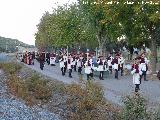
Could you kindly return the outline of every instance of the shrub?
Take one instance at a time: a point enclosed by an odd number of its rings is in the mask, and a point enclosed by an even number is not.
[[[38,83],[40,78],[39,75],[35,74],[34,73],[31,77],[26,80],[26,84],[28,88],[28,90],[34,92],[35,90],[35,88]]]
[[[7,81],[10,90],[13,94],[17,96],[23,98],[21,99],[25,99],[28,95],[28,90],[26,85],[24,81],[19,78],[14,74],[13,74],[10,76],[9,77],[8,83]]]
[[[139,94],[133,94],[135,95],[127,96],[125,97],[123,101],[124,103],[124,109],[122,115],[122,119],[125,120],[147,120],[149,116],[148,116],[149,114],[147,113],[146,100]]]
[[[101,86],[95,83],[91,80],[90,80],[82,84],[74,84],[68,85],[66,91],[67,89],[67,94],[71,95],[70,96],[67,101],[69,107],[72,112],[70,113],[69,118],[69,119],[73,120],[77,119],[78,120],[94,120],[94,118],[96,114],[95,112],[99,111],[94,111],[99,108],[100,105],[104,104],[103,91]],[[102,114],[98,114],[101,115],[98,117],[102,116]]]
[[[154,119],[152,120],[160,120],[160,105],[159,108],[154,114]]]
[[[40,76],[36,74],[34,74],[29,78],[25,81],[25,82],[29,91],[33,93],[34,97],[37,99],[43,99],[47,100],[51,97],[52,93],[52,88],[47,84],[48,82],[49,81],[40,79]]]
[[[51,87],[48,86],[46,81],[44,80],[38,80],[36,85],[35,86],[34,94],[35,98],[44,100],[48,100],[52,95],[52,91]]]
[[[22,66],[16,63],[1,63],[1,65],[0,65],[3,70],[8,74],[14,74],[19,71],[22,67]]]

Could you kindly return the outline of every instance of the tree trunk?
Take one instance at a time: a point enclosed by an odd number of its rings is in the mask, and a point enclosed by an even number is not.
[[[103,45],[101,44],[99,44],[99,47],[100,55],[103,55]]]
[[[156,74],[156,60],[157,56],[156,51],[157,53],[156,41],[154,37],[153,37],[151,41],[151,49],[152,53],[151,58],[151,64],[152,74]]]

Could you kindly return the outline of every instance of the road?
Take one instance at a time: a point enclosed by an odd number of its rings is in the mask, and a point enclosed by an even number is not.
[[[108,100],[116,104],[122,105],[122,98],[127,95],[134,93],[134,87],[135,87],[132,82],[132,76],[120,76],[120,78],[118,81],[116,78],[115,80],[113,75],[109,75],[108,77],[103,80],[100,80],[96,77],[94,78],[96,82],[100,83],[103,86],[104,90],[104,94],[107,100]],[[40,70],[39,65],[39,64],[36,60],[35,65],[25,65],[27,66],[38,72],[42,74],[50,77],[57,80],[62,81],[68,84],[70,84],[73,82],[78,82],[79,80],[79,76],[77,72],[72,72],[73,74],[72,73],[73,78],[69,78],[68,75],[68,73],[64,76],[61,75],[59,64],[56,64],[56,66],[45,65],[44,70]],[[160,81],[154,81],[148,80],[150,81],[142,81],[142,83],[140,86],[140,93],[148,100],[150,105],[155,106],[159,105],[160,103]],[[86,76],[84,73],[83,78],[85,80],[86,80]]]
[[[134,87],[135,87],[132,83],[132,76],[123,76],[118,77],[121,79],[117,80],[116,78],[115,80],[113,75],[109,75],[108,77],[103,80],[100,80],[96,77],[94,78],[96,82],[97,82],[103,86],[105,98],[113,103],[117,104],[122,105],[122,97],[134,93]],[[44,70],[40,70],[39,65],[40,64],[36,61],[35,60],[35,65],[25,65],[30,68],[42,74],[57,80],[62,81],[65,83],[70,84],[74,82],[79,82],[79,77],[77,72],[73,72],[72,77],[73,75],[73,78],[69,78],[68,75],[68,73],[64,76],[61,75],[59,64],[56,64],[56,66],[45,65]],[[154,81],[151,80],[147,81],[142,81],[142,83],[140,86],[140,93],[149,101],[149,105],[154,106],[152,107],[156,106],[155,107],[160,104],[160,81]],[[5,54],[0,54],[0,59],[1,61],[3,57],[3,60],[8,59]],[[84,73],[83,78],[85,80],[86,80],[86,76]]]

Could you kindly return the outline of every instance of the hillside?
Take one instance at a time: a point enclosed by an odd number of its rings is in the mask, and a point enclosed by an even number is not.
[[[33,48],[34,46],[33,45],[29,45],[22,42],[16,39],[7,38],[3,37],[0,36],[0,52],[15,52],[16,50],[16,46],[20,46],[28,48]]]

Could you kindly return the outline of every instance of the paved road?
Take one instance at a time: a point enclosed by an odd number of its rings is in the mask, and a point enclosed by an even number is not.
[[[114,79],[113,75],[109,75],[105,80],[101,81],[99,79],[95,77],[95,81],[99,83],[103,86],[104,90],[104,94],[106,98],[107,99],[112,102],[117,104],[122,105],[122,97],[133,93],[134,91],[134,87],[135,87],[132,83],[132,76],[124,76],[119,78],[121,79],[118,80]],[[44,69],[42,72],[39,67],[39,63],[36,61],[34,66],[30,65],[25,65],[27,66],[38,72],[42,74],[66,83],[69,84],[73,82],[77,82],[79,81],[79,77],[77,73],[78,72],[73,72],[73,78],[69,78],[67,73],[65,76],[62,76],[61,74],[59,64],[56,64],[56,66],[51,66],[45,65]],[[142,83],[140,87],[140,93],[142,93],[149,101],[150,105],[155,106],[158,104],[160,104],[160,81],[154,81],[148,80],[150,81],[142,81]],[[0,56],[0,62],[2,61],[6,61],[10,59],[5,53],[1,53]],[[86,76],[84,73],[83,77],[86,81]]]
[[[100,83],[103,86],[104,90],[104,94],[106,98],[107,99],[112,102],[117,104],[122,105],[122,97],[130,94],[134,92],[134,87],[135,87],[132,83],[132,76],[124,76],[119,78],[121,79],[118,80],[114,79],[113,75],[109,75],[105,80],[101,81],[97,78],[95,76],[95,81]],[[56,79],[60,81],[62,81],[69,84],[73,82],[77,82],[79,81],[79,77],[77,73],[78,72],[73,72],[73,78],[69,78],[68,76],[68,72],[65,76],[62,76],[60,71],[59,64],[56,64],[56,66],[51,66],[45,65],[44,70],[40,70],[38,61],[37,63],[36,61],[34,66],[30,65],[31,66],[27,65],[28,67],[54,79]],[[160,104],[160,81],[154,81],[148,80],[150,81],[142,81],[142,83],[140,87],[140,93],[142,93],[152,106],[157,106],[157,104]],[[83,78],[86,79],[86,75],[83,75]]]

